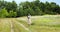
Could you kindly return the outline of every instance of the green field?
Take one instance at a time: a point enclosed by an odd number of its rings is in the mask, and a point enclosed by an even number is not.
[[[0,18],[0,32],[60,32],[60,15],[46,15],[42,16],[32,16],[31,18],[32,24],[29,26],[28,27],[27,21],[27,17],[23,17],[15,18]]]

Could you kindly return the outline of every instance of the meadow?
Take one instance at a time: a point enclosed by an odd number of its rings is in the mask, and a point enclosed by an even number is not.
[[[14,18],[0,18],[0,32],[60,32],[60,15],[45,15],[41,16],[32,16],[31,18],[32,24],[29,26],[27,23],[27,17],[26,16],[22,17]]]

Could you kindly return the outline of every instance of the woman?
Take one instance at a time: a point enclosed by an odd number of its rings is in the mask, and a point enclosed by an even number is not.
[[[28,19],[28,25],[31,25],[31,15],[29,13],[27,17]]]

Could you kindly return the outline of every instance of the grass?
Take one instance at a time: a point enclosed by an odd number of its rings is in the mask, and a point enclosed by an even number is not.
[[[31,20],[32,19],[32,25],[31,26],[28,26],[29,29],[30,29],[32,32],[60,32],[60,20],[59,20],[60,19],[60,16],[55,15],[55,16],[52,15],[51,16],[32,16]],[[20,23],[24,24],[24,25],[28,25],[25,23],[25,20],[20,20]],[[55,17],[56,16],[56,17]],[[25,23],[25,24],[24,23]]]
[[[8,18],[3,19],[0,19],[0,32],[11,32],[11,26],[10,28],[11,25],[10,20],[13,21],[13,26],[14,32],[30,32],[26,30],[22,27],[22,26],[16,23],[17,22],[21,23],[22,24],[26,27],[32,32],[60,32],[60,14],[59,16],[57,15],[46,15],[42,16],[32,16],[31,19],[32,23],[31,26],[28,26],[27,22],[27,18],[25,17],[13,18],[8,19],[10,18],[6,19]],[[14,20],[11,20],[12,19]],[[16,21],[16,22],[15,23],[15,21]]]
[[[59,27],[60,29],[60,23],[59,25],[60,21],[60,19],[59,21],[60,17],[58,19],[58,17],[49,16],[51,17],[46,16],[42,16],[44,17],[40,17],[32,19],[32,20],[34,24],[34,25],[31,26],[30,28],[31,28],[36,32],[60,32],[59,29],[60,31]]]
[[[10,23],[9,22],[6,22],[6,20],[3,19],[0,19],[0,32],[10,32]],[[4,22],[5,21],[5,22]]]

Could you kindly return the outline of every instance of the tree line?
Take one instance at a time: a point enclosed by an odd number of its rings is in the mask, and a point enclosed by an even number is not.
[[[2,0],[3,1],[0,0],[0,17],[4,17],[2,18],[7,17],[14,17],[27,16],[27,14],[36,15],[42,15],[49,14],[53,15],[60,14],[60,10],[59,12],[60,8],[60,6],[57,4],[53,2],[49,2],[51,3],[47,2],[43,3],[44,2],[40,2],[40,0],[36,0],[31,2],[27,1],[26,2],[22,2],[18,5],[15,1],[9,2]]]

